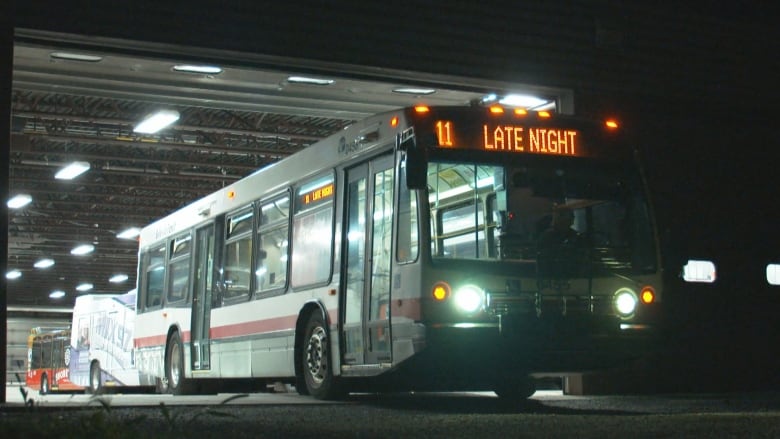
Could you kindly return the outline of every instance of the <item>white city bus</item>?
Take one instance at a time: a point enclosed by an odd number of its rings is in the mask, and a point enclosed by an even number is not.
[[[178,393],[198,390],[200,384],[243,378],[292,383],[298,392],[327,400],[351,391],[420,390],[493,390],[501,397],[523,398],[533,393],[531,374],[593,370],[642,354],[658,320],[662,291],[657,235],[634,150],[613,124],[593,123],[553,114],[496,107],[418,107],[373,116],[189,205],[143,229],[140,239],[137,318],[134,344],[138,368],[156,378],[158,389]],[[569,212],[568,239],[543,249],[539,244],[554,215]]]
[[[97,393],[106,386],[115,388],[140,385],[142,381],[138,370],[135,366],[133,347],[133,336],[136,301],[136,289],[124,294],[89,294],[77,296],[74,307],[71,334],[70,357],[70,378],[73,383],[92,393]]]

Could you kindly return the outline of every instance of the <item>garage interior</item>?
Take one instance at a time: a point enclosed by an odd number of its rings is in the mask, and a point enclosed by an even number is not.
[[[26,336],[31,324],[59,324],[67,320],[77,294],[125,293],[135,287],[137,256],[136,230],[199,198],[302,149],[369,115],[421,103],[432,105],[469,105],[492,93],[520,93],[541,97],[543,107],[571,108],[569,91],[398,71],[371,72],[361,68],[275,58],[258,59],[250,54],[216,54],[207,50],[127,41],[105,43],[70,35],[42,35],[20,31],[14,45],[11,139],[9,169],[9,198],[28,195],[29,203],[9,210],[7,291],[9,316],[8,377],[17,376],[26,352]],[[160,109],[179,116],[172,125],[154,134],[134,131],[141,120]],[[59,171],[75,161],[87,170],[73,179],[56,178]],[[72,252],[84,244],[93,251],[80,255]]]

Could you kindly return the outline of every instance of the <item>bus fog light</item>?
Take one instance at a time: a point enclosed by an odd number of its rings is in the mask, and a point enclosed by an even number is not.
[[[470,313],[476,312],[483,307],[485,298],[485,292],[479,287],[472,285],[466,285],[457,290],[454,295],[455,304],[463,311]]]
[[[621,289],[616,292],[614,298],[614,305],[617,312],[621,317],[627,317],[633,314],[636,308],[637,304],[637,299],[634,293],[627,289]]]

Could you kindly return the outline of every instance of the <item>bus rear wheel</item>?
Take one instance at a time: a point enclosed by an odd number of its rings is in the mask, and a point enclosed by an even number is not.
[[[313,312],[309,317],[305,328],[303,344],[300,357],[302,371],[306,388],[309,394],[318,399],[326,400],[331,399],[337,399],[343,396],[344,394],[339,378],[333,374],[328,329],[321,312]]]
[[[98,361],[93,361],[90,366],[89,385],[88,391],[93,394],[97,394],[102,388],[101,371],[100,365]]]
[[[47,374],[44,373],[41,378],[40,390],[40,394],[42,395],[46,395],[50,392],[50,388]]]

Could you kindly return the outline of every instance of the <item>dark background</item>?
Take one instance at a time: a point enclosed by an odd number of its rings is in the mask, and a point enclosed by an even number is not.
[[[653,378],[644,390],[728,390],[734,388],[778,388],[780,287],[767,285],[764,269],[769,261],[780,262],[777,161],[780,144],[776,119],[780,113],[777,86],[780,47],[774,7],[750,2],[688,3],[666,7],[647,2],[576,1],[452,2],[301,2],[231,1],[105,2],[83,1],[15,1],[11,6],[13,27],[220,49],[385,68],[571,88],[575,93],[576,113],[585,116],[617,115],[642,152],[659,222],[668,287],[664,298],[669,318],[667,350],[639,369]],[[677,276],[688,258],[710,259],[718,266],[718,281],[713,284],[685,284]]]

